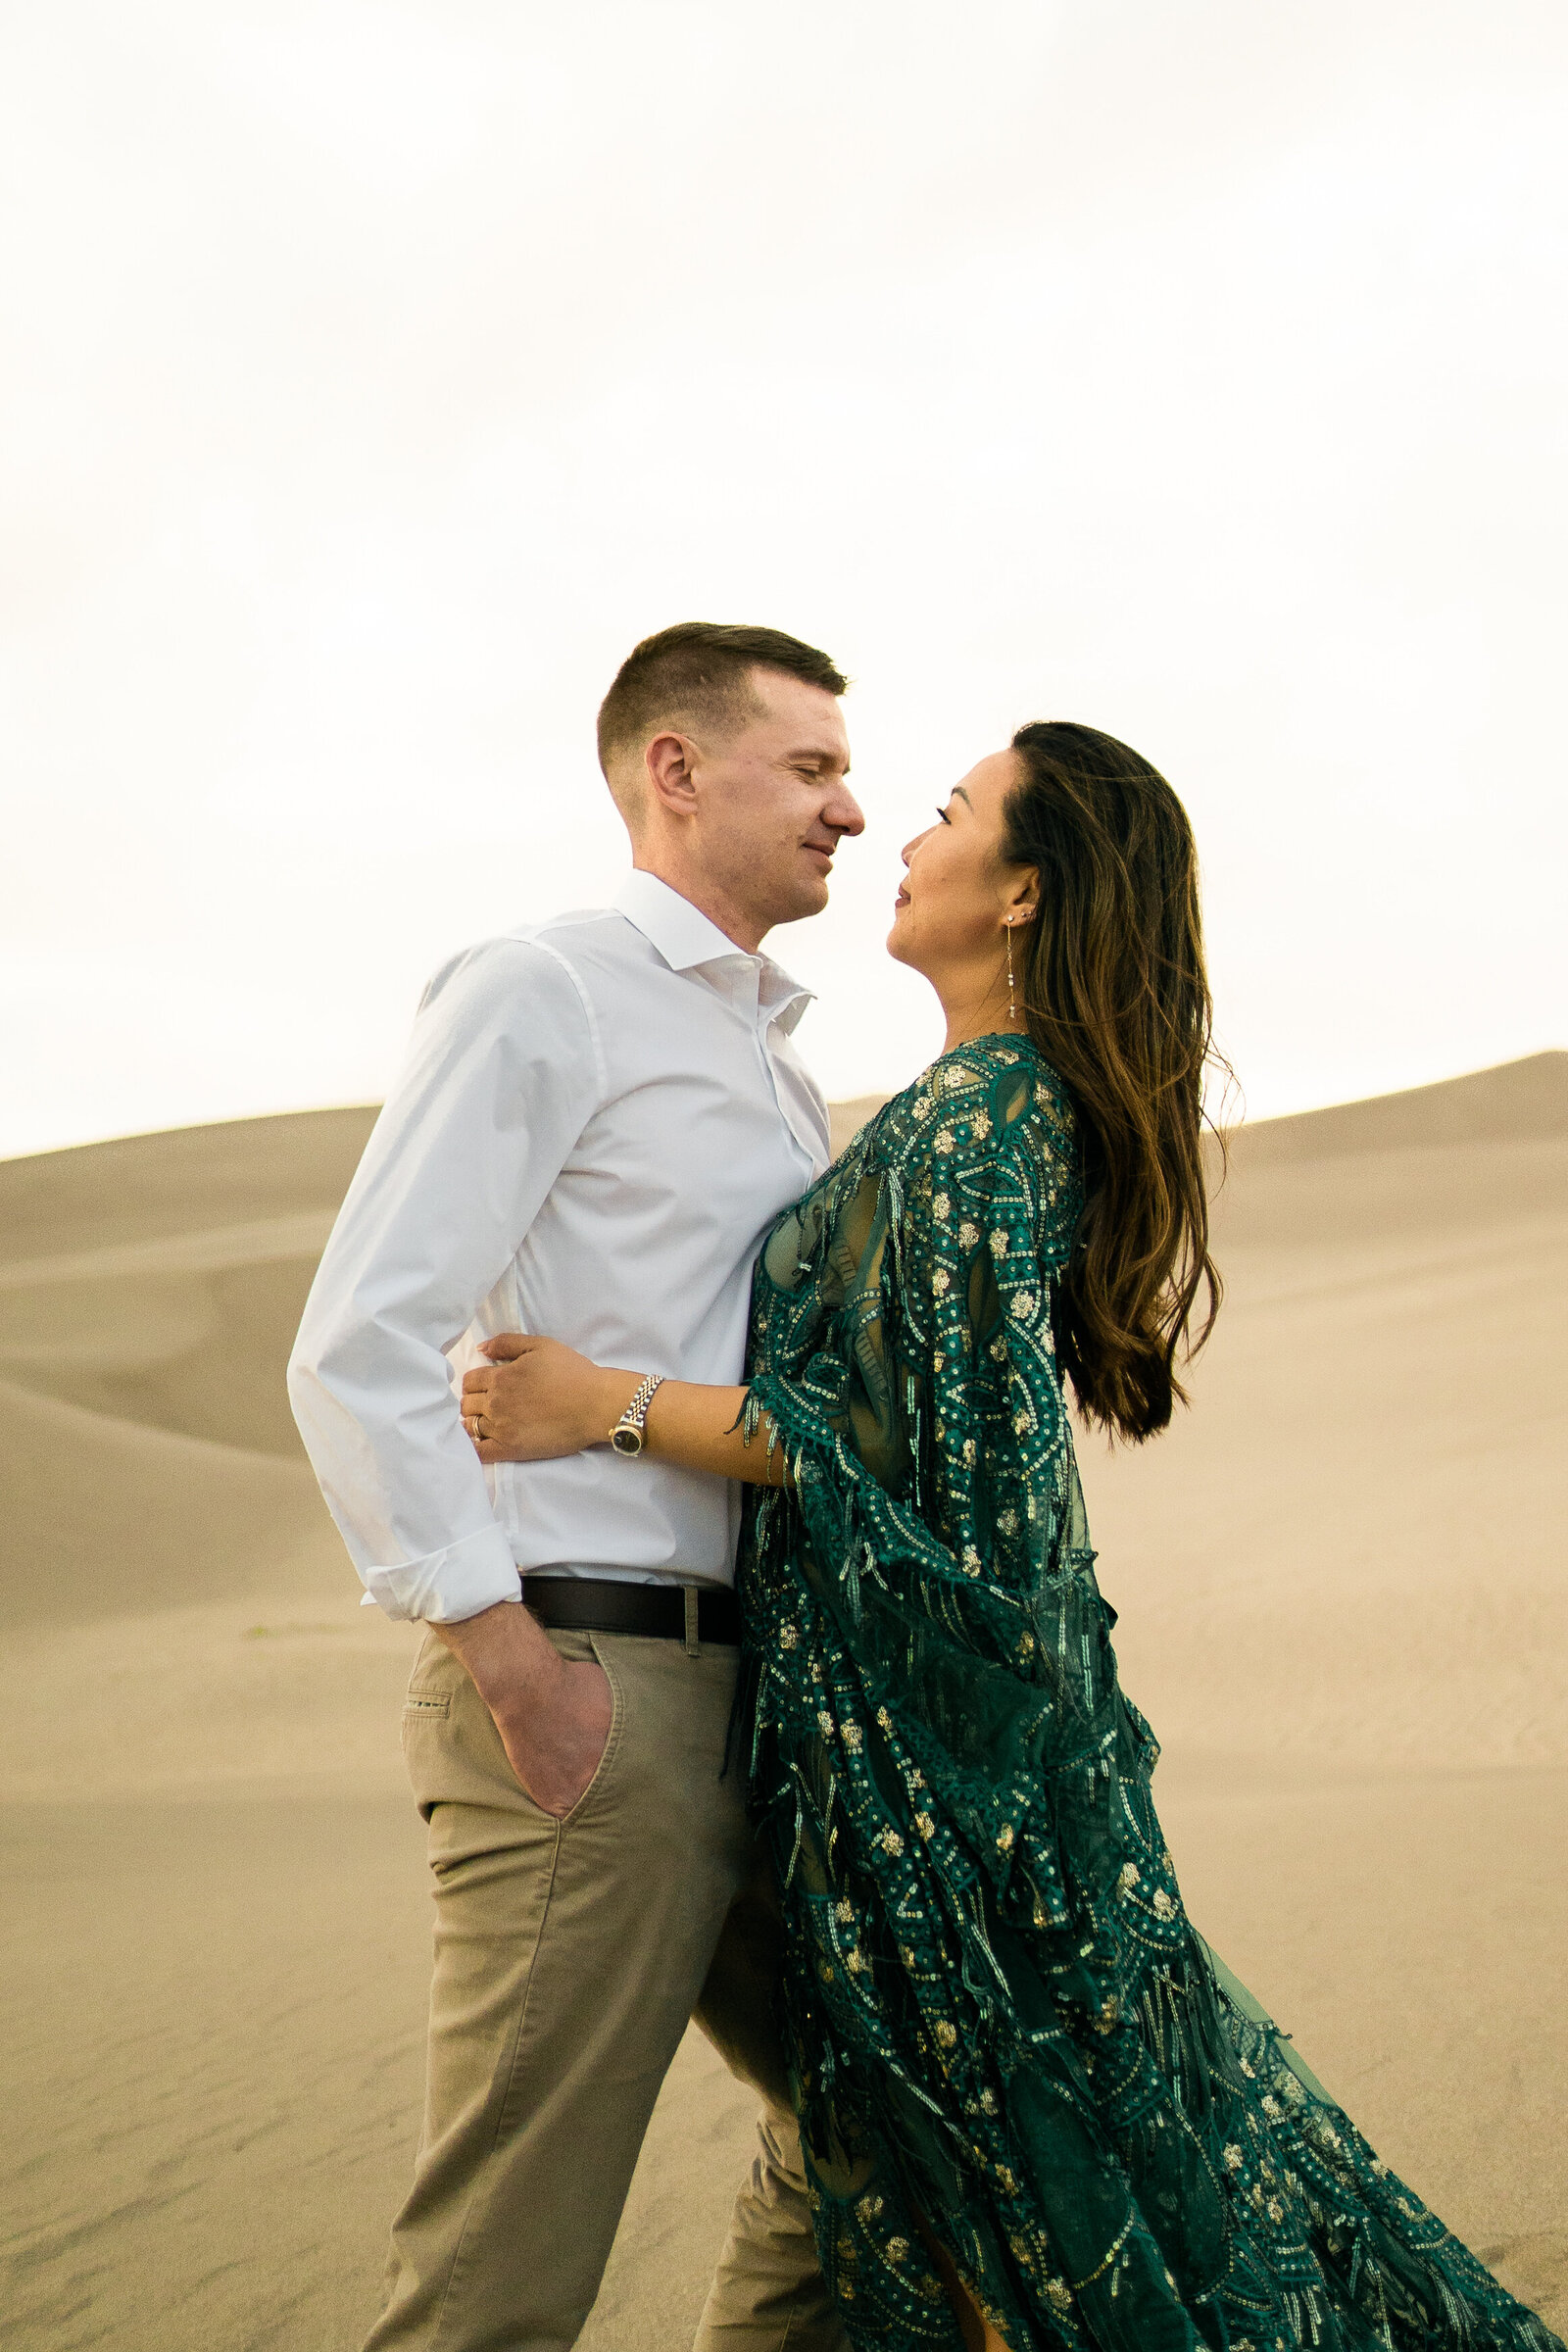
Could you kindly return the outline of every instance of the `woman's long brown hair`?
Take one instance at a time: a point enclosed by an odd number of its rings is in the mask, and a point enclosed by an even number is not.
[[[1179,1348],[1190,1357],[1206,1340],[1221,1299],[1221,1284],[1209,1252],[1208,1199],[1202,1143],[1205,1072],[1217,1060],[1212,1044],[1212,1006],[1203,956],[1196,846],[1186,812],[1165,778],[1127,746],[1090,727],[1046,721],[1022,727],[1012,740],[1024,773],[1004,806],[1003,854],[1009,862],[1039,869],[1040,910],[1018,942],[1028,941],[1019,991],[1031,1038],[1067,1087],[1082,1120],[1086,1200],[1057,1303],[1057,1356],[1087,1419],[1132,1442],[1166,1428],[1183,1390],[1174,1370]],[[1200,1291],[1207,1291],[1203,1320],[1190,1331]]]

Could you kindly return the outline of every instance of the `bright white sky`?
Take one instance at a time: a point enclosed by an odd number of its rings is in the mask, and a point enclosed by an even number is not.
[[[797,0],[787,11],[735,0],[149,0],[7,10],[0,99],[7,369],[0,395],[7,867],[0,1151],[378,1095],[395,1066],[422,976],[458,943],[610,892],[626,859],[591,753],[596,703],[634,639],[677,617],[765,620],[823,644],[858,679],[848,710],[869,834],[842,854],[832,912],[770,943],[820,995],[801,1038],[834,1096],[899,1086],[937,1047],[932,1001],[881,953],[900,847],[959,773],[1026,718],[1073,716],[1126,737],[1169,774],[1198,825],[1221,1028],[1255,1115],[1418,1082],[1568,1041],[1562,944],[1564,566],[1568,15],[1557,0]]]

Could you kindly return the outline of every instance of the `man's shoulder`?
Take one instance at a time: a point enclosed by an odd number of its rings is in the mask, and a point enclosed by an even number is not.
[[[521,923],[469,943],[448,955],[427,979],[421,1003],[427,1008],[441,1000],[497,1005],[545,996],[565,998],[579,993],[574,981],[573,956],[564,951],[574,934],[572,927],[616,920],[612,914],[555,917],[539,923]]]
[[[524,921],[467,945],[449,956],[429,977],[420,1002],[421,1013],[440,1007],[446,1015],[500,1022],[554,1006],[565,1017],[592,1020],[596,984],[651,957],[639,931],[620,912],[609,907],[572,909],[536,921]]]
[[[513,949],[531,950],[540,957],[551,957],[574,967],[647,955],[647,942],[623,912],[612,906],[592,906],[565,910],[535,921],[520,922],[470,950],[471,955]]]
[[[596,906],[564,910],[536,921],[522,922],[512,927],[506,936],[531,942],[543,941],[563,944],[574,941],[581,942],[595,936],[612,937],[629,928],[624,915],[612,906]]]
[[[637,936],[620,912],[610,907],[565,910],[539,920],[520,921],[457,949],[438,968],[434,979],[459,970],[492,966],[498,970],[538,968],[616,946]]]

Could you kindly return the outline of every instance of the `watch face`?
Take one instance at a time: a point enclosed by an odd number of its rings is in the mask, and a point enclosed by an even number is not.
[[[613,1448],[624,1455],[638,1455],[643,1449],[643,1436],[641,1430],[626,1427],[617,1429],[612,1433],[611,1442]]]

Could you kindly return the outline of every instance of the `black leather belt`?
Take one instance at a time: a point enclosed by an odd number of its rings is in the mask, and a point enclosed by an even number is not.
[[[606,1578],[531,1576],[524,1579],[523,1596],[531,1612],[547,1627],[607,1632],[734,1646],[741,1641],[741,1614],[736,1594],[730,1590],[635,1583]],[[695,1603],[695,1627],[688,1626],[688,1595]]]

